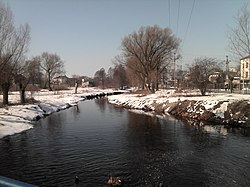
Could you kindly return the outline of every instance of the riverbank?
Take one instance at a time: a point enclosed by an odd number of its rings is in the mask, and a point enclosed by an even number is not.
[[[9,96],[10,106],[0,108],[0,138],[27,130],[34,127],[34,122],[51,114],[75,105],[80,101],[87,99],[91,99],[95,97],[101,97],[107,95],[109,103],[133,109],[148,111],[154,111],[158,113],[169,114],[179,118],[204,122],[205,121],[218,124],[222,124],[226,126],[241,127],[250,127],[250,95],[234,94],[225,94],[211,93],[206,96],[201,96],[199,91],[183,91],[178,93],[173,90],[165,90],[159,91],[154,94],[136,94],[110,95],[116,91],[109,89],[104,90],[92,88],[81,88],[78,90],[78,94],[74,94],[74,89],[73,89],[56,92],[49,92],[48,90],[44,90],[34,93],[27,93],[27,98],[32,100],[31,104],[19,105],[19,92],[12,92]]]
[[[78,88],[78,94],[74,94],[74,87],[72,89],[60,91],[55,92],[46,90],[42,90],[38,92],[32,93],[27,92],[26,98],[31,101],[32,104],[28,104],[22,105],[18,104],[19,102],[19,92],[14,92],[10,93],[9,97],[9,101],[10,105],[5,107],[0,108],[0,138],[3,138],[4,136],[11,135],[33,128],[34,122],[51,114],[70,107],[76,105],[80,101],[87,99],[91,99],[95,97],[101,97],[107,95],[111,95],[116,91],[111,89],[101,90],[103,89],[87,88]],[[0,97],[0,103],[2,98]]]
[[[154,111],[159,113],[170,114],[175,117],[187,120],[192,120],[200,122],[208,122],[216,124],[222,124],[226,126],[235,127],[250,127],[250,95],[221,93],[210,93],[206,96],[201,96],[199,91],[181,91],[177,92],[174,90],[163,90],[157,92],[154,94],[127,94],[122,97],[118,96],[112,96],[108,97],[109,103],[128,108],[141,110],[148,111]]]

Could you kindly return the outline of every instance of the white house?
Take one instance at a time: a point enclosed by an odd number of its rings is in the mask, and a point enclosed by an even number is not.
[[[241,59],[240,60],[240,74],[241,86],[242,90],[244,88],[248,88],[248,87],[250,80],[250,55],[249,55]]]
[[[69,77],[68,79],[68,77],[64,75],[65,76],[60,76],[53,78],[53,83],[58,84],[56,85],[68,84]]]

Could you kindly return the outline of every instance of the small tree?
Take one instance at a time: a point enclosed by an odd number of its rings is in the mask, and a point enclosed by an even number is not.
[[[81,79],[83,78],[79,75],[73,74],[75,75],[72,75],[73,80],[74,78],[74,86],[75,90],[74,93],[77,94],[77,90],[79,86],[80,79]]]
[[[14,78],[15,84],[17,84],[19,88],[20,96],[20,98],[21,104],[27,103],[26,102],[25,92],[28,85],[29,84],[36,79],[40,72],[38,71],[37,66],[38,66],[37,62],[33,59],[31,60],[27,60],[22,63],[19,64],[19,67],[16,72]]]
[[[106,79],[105,83],[106,81],[105,85],[110,88],[114,87],[115,85],[115,80],[113,78],[114,72],[114,68],[113,67],[109,67],[109,68],[106,74]]]
[[[76,79],[75,84],[75,92],[73,93],[77,94],[78,85],[78,81]]]
[[[96,86],[100,86],[101,84],[103,90],[105,86],[106,77],[106,73],[104,68],[102,68],[96,72],[94,76],[94,79]]]
[[[219,69],[219,67],[218,63],[215,59],[206,57],[202,58],[199,58],[195,59],[193,64],[189,67],[189,80],[191,84],[195,87],[200,90],[201,94],[204,96],[206,93],[209,82],[209,76],[213,73]]]
[[[113,76],[113,80],[115,81],[113,81],[115,86],[119,88],[120,87],[127,86],[128,83],[126,70],[125,69],[123,65],[121,64],[115,64]]]
[[[40,58],[41,62],[40,65],[42,69],[43,69],[46,75],[45,88],[47,83],[48,83],[49,90],[52,91],[51,84],[53,78],[57,75],[63,74],[64,72],[64,64],[60,57],[56,54],[49,53],[47,52],[43,52]]]
[[[40,65],[40,59],[36,57],[35,57],[30,60],[28,60],[26,65],[28,65],[27,67],[27,71],[29,75],[30,79],[30,84],[34,85],[37,84],[41,85],[42,79],[42,75],[43,77],[42,71]]]
[[[18,85],[20,94],[20,100],[21,104],[22,104],[26,103],[25,90],[28,84],[30,79],[28,78],[27,78],[21,74],[19,74],[15,76],[15,83]]]

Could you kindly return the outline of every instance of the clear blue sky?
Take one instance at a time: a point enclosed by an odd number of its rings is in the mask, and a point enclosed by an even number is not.
[[[14,15],[14,20],[17,25],[27,23],[31,26],[31,38],[30,49],[28,55],[30,57],[40,54],[45,51],[56,53],[65,61],[65,67],[66,73],[69,77],[74,74],[81,75],[93,76],[96,71],[103,67],[107,70],[112,65],[112,59],[121,52],[120,49],[122,38],[132,32],[137,30],[142,26],[154,25],[156,24],[162,27],[170,27],[175,34],[183,40],[181,49],[183,58],[178,61],[178,65],[184,65],[193,62],[194,58],[202,56],[214,57],[224,61],[227,55],[231,56],[226,50],[228,43],[227,35],[229,28],[234,26],[234,17],[242,6],[246,0],[195,0],[194,8],[192,14],[189,27],[188,23],[194,0],[180,0],[180,5],[178,0],[1,0],[7,2],[10,6]],[[231,62],[231,64],[236,64],[236,62]]]

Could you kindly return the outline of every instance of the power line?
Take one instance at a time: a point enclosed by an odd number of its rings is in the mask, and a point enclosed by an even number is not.
[[[171,28],[170,21],[170,0],[168,0],[168,6],[169,18],[169,28]]]
[[[178,8],[177,21],[177,26],[176,35],[178,35],[178,31],[179,23],[179,19],[180,5],[180,0],[179,0],[178,4]]]
[[[193,0],[192,8],[190,13],[190,17],[189,18],[187,27],[184,37],[183,44],[186,38],[187,34],[190,24],[193,12],[195,4],[195,0]]]

